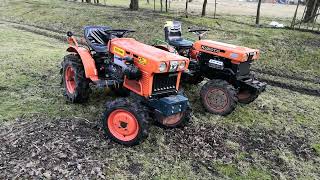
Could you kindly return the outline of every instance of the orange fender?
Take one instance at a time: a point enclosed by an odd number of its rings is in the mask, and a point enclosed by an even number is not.
[[[81,58],[85,71],[86,78],[88,78],[92,80],[92,81],[96,81],[99,80],[98,75],[98,73],[96,67],[95,62],[90,53],[88,49],[81,47],[71,46],[66,50],[69,52],[74,52],[78,54]]]

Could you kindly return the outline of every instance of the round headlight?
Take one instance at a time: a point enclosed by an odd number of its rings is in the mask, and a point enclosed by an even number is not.
[[[179,64],[179,69],[181,69],[181,70],[185,68],[186,64],[186,62],[185,61],[181,61]]]
[[[167,64],[165,62],[161,62],[159,67],[159,71],[162,72],[166,71],[167,67]]]

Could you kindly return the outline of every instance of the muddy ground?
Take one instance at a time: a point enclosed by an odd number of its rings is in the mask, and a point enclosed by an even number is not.
[[[108,170],[117,160],[113,152],[121,152],[124,147],[114,143],[104,137],[98,122],[91,122],[85,119],[46,119],[39,117],[35,117],[30,120],[17,119],[0,127],[0,141],[1,145],[0,160],[1,179],[22,178],[51,178],[55,179],[68,178],[98,178],[104,179],[112,176],[112,174],[107,174]],[[159,147],[163,153],[172,156],[178,157],[183,161],[190,161],[195,174],[201,173],[201,168],[205,168],[214,177],[224,177],[216,167],[216,163],[227,166],[234,162],[237,166],[236,170],[239,175],[243,173],[241,168],[263,164],[272,172],[272,177],[279,178],[284,174],[291,178],[299,177],[299,170],[284,159],[279,152],[285,151],[301,161],[308,161],[320,165],[319,158],[314,150],[309,144],[308,134],[302,137],[297,137],[294,132],[283,130],[275,130],[256,128],[233,127],[226,125],[217,125],[213,127],[205,124],[195,126],[191,125],[182,129],[162,130],[158,128],[164,135],[164,147]],[[129,163],[122,167],[127,173],[126,177],[138,178],[140,173],[144,171],[144,167],[140,162]],[[127,149],[132,153],[141,153],[146,151],[142,145]],[[159,145],[158,139],[152,137],[152,132],[149,139],[155,147]],[[127,155],[126,161],[131,162],[131,158]],[[320,177],[319,170],[313,174]],[[246,152],[240,156],[238,152]],[[153,174],[154,178],[160,174]]]

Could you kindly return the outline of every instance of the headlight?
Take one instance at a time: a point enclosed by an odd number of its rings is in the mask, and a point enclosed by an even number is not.
[[[162,72],[166,71],[167,67],[167,64],[165,62],[161,62],[159,67],[159,71]]]
[[[185,61],[181,61],[179,64],[179,69],[182,70],[185,68],[186,64],[186,62]]]
[[[172,72],[176,71],[179,65],[179,62],[177,61],[170,61],[170,66],[169,71]]]

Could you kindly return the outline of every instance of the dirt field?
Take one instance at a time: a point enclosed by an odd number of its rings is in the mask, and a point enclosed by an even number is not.
[[[127,27],[138,30],[134,37],[150,44],[154,38],[162,38],[162,22],[176,16],[171,14],[165,15],[143,11],[134,12],[118,7],[102,7],[62,1],[29,1],[14,1],[0,7],[0,145],[0,179],[51,179],[87,179],[234,179],[320,179],[320,106],[319,37],[315,34],[282,29],[256,28],[245,23],[250,17],[239,18],[235,17],[220,19],[216,21],[209,18],[180,18],[185,27],[192,26],[200,26],[209,27],[212,31],[207,38],[261,48],[262,52],[261,60],[254,65],[259,78],[267,80],[270,84],[267,89],[256,101],[249,105],[239,105],[233,113],[226,117],[215,116],[204,111],[198,97],[200,86],[183,86],[193,108],[191,123],[187,127],[180,129],[165,129],[152,125],[148,139],[138,146],[128,148],[117,144],[103,137],[100,119],[106,101],[116,98],[110,91],[94,88],[88,103],[79,105],[67,103],[62,94],[59,72],[61,59],[66,53],[65,30],[72,30],[79,36],[84,25],[91,24],[111,25],[115,27]],[[129,23],[127,17],[132,17]],[[90,17],[94,12],[95,18]]]

